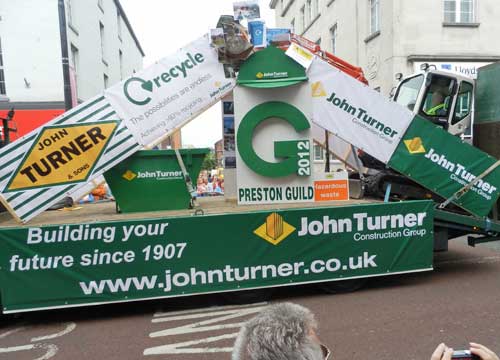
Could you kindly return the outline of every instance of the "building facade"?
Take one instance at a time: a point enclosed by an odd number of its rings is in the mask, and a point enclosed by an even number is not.
[[[276,23],[278,27],[289,27],[293,32],[319,44],[324,49],[355,65],[362,67],[371,87],[388,95],[397,83],[395,75],[399,73],[405,76],[417,71],[424,62],[435,64],[438,69],[450,70],[474,76],[477,67],[500,60],[500,44],[496,38],[500,32],[500,2],[495,0],[303,0],[271,0],[270,7],[275,9]]]
[[[7,110],[12,108],[16,111],[14,118],[19,132],[11,137],[21,136],[63,112],[68,107],[74,106],[98,94],[105,88],[142,69],[142,61],[144,53],[121,5],[118,0],[65,0],[61,3],[56,0],[22,0],[18,1],[0,0],[0,117],[4,117]],[[64,77],[62,47],[66,47],[69,63],[67,67],[68,76]],[[65,27],[63,25],[61,13],[65,14]]]

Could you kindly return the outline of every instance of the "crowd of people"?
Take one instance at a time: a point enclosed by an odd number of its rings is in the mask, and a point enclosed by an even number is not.
[[[324,360],[328,359],[332,360],[336,357],[330,351],[320,340],[318,334],[318,324],[313,313],[308,309],[300,305],[291,303],[277,303],[267,307],[243,325],[239,332],[234,345],[232,355],[232,360]],[[475,343],[470,343],[470,349],[468,349],[472,355],[469,359],[490,360],[500,360],[496,354],[485,346]],[[446,360],[459,359],[454,354],[454,350],[442,343],[437,346],[429,360]],[[464,360],[468,358],[460,357]]]
[[[224,195],[224,178],[223,174],[219,174],[208,171],[202,171],[199,175],[197,182],[197,192],[198,196],[205,196]]]

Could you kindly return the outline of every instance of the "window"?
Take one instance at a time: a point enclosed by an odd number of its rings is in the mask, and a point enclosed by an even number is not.
[[[331,46],[332,44],[331,50],[333,54],[336,54],[337,50],[336,38],[337,36],[337,24],[335,24],[330,28]]]
[[[314,160],[316,161],[320,161],[324,160],[325,155],[324,152],[323,148],[319,145],[318,144],[314,144]]]
[[[117,9],[117,22],[118,36],[121,41],[122,38],[122,19],[119,11]]]
[[[452,120],[452,124],[455,124],[463,119],[470,114],[472,106],[472,102],[473,84],[463,81],[460,86],[457,99],[457,103],[455,109],[454,116]]]
[[[413,111],[416,104],[419,93],[424,80],[424,75],[419,75],[414,77],[404,80],[399,87],[397,92],[394,98],[395,102],[407,108],[411,111]]]
[[[308,24],[311,23],[314,17],[313,12],[312,4],[312,0],[307,0],[307,18],[308,16],[307,22]]]
[[[3,61],[3,55],[1,43],[1,38],[0,40],[0,95],[6,95],[5,79]]]
[[[67,8],[68,24],[73,25],[73,13],[72,4],[72,0],[67,0]]]
[[[315,43],[320,46],[321,44],[321,36],[319,39],[318,37],[318,41],[317,39]]]
[[[373,34],[379,31],[380,31],[380,26],[379,21],[380,16],[379,1],[381,0],[370,0],[370,34]]]
[[[121,50],[119,50],[119,58],[120,74],[120,79],[123,79],[124,75],[123,66],[123,54]]]
[[[290,25],[291,33],[295,33],[295,19],[292,19]]]
[[[473,23],[475,20],[475,0],[444,0],[444,23]]]
[[[71,64],[76,73],[78,72],[79,66],[79,53],[78,48],[71,44]]]
[[[102,58],[104,61],[105,57],[105,31],[104,26],[101,22],[99,24],[100,28],[100,32],[101,50]]]
[[[313,11],[314,17],[318,16],[320,8],[319,5],[320,7],[319,2],[319,0],[313,0]]]
[[[450,77],[436,74],[432,74],[432,77],[428,76],[427,83],[429,84],[424,95],[424,101],[421,107],[422,114],[429,117],[446,117],[447,119],[450,110],[452,98],[452,90],[456,85],[455,79]]]
[[[306,27],[305,10],[305,6],[303,6],[300,10],[300,19],[303,32],[304,31]]]

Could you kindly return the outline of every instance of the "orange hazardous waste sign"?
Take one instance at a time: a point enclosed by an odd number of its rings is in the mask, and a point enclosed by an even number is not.
[[[94,166],[102,154],[118,125],[118,121],[108,121],[104,122],[46,127],[35,141],[7,187],[7,191],[13,191],[85,181],[91,173]]]
[[[321,201],[344,200],[349,200],[349,184],[347,179],[345,180],[330,180],[314,181],[314,187],[315,201]]]

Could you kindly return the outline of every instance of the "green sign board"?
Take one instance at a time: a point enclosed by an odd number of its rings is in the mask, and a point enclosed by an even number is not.
[[[289,86],[297,84],[303,81],[307,80],[305,69],[298,63],[290,57],[286,55],[284,51],[278,48],[270,46],[263,50],[255,53],[246,60],[242,65],[239,72],[237,80],[237,84],[249,87],[260,88],[272,88]]]
[[[294,174],[301,176],[311,176],[310,159],[310,144],[309,140],[299,140],[279,141],[274,143],[274,153],[275,157],[285,159],[279,162],[270,162],[266,161],[259,156],[254,148],[253,144],[254,132],[259,125],[270,118],[275,117],[287,122],[298,132],[306,130],[310,128],[309,121],[301,111],[296,107],[283,102],[273,101],[258,104],[244,116],[238,128],[237,143],[239,153],[242,159],[248,167],[258,174],[267,177],[284,177]]]
[[[431,201],[400,202],[336,207],[217,215],[193,217],[181,217],[36,227],[4,228],[0,230],[0,287],[3,310],[7,313],[36,309],[136,300],[322,281],[428,270],[432,270],[433,232],[433,210]]]
[[[480,175],[496,162],[497,160],[478,149],[473,147],[421,117],[417,116],[412,122],[388,164],[392,168],[398,171],[445,198],[449,198]],[[467,192],[461,197],[453,202],[477,216],[486,216],[499,197],[500,179],[500,166],[479,181]]]
[[[106,180],[109,185],[121,212],[125,213],[145,211],[172,210],[189,208],[191,196],[188,191],[182,170],[174,150],[141,150],[108,171],[104,175]],[[197,179],[204,159],[210,150],[206,148],[199,149],[178,149],[188,173],[193,181]]]

